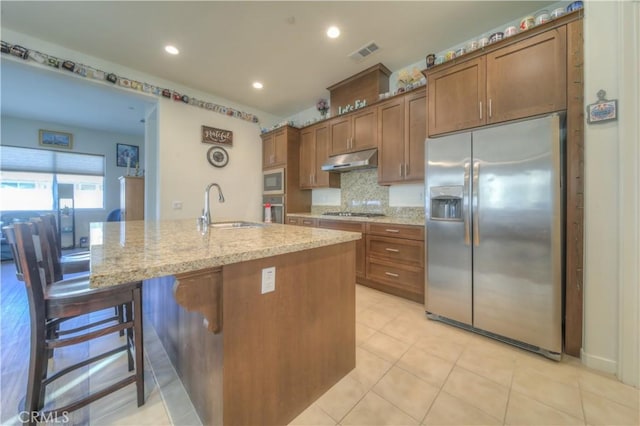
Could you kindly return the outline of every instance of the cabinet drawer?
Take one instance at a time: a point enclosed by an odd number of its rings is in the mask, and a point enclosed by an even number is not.
[[[302,218],[296,217],[287,217],[286,224],[293,225],[300,225],[301,219]]]
[[[300,225],[305,226],[315,227],[317,224],[317,223],[316,219],[312,218],[299,218],[298,220]]]
[[[367,265],[367,278],[371,280],[381,282],[391,286],[412,292],[419,293],[423,291],[424,283],[424,268],[398,265],[390,262],[372,258],[368,258]]]
[[[313,227],[317,225],[317,221],[315,218],[311,218],[292,216],[288,216],[287,219],[286,223],[290,225],[307,226]]]
[[[373,223],[369,223],[367,233],[370,234],[377,235],[400,238],[404,238],[424,241],[424,227],[420,226],[387,224]]]
[[[345,221],[328,220],[322,219],[318,219],[318,226],[322,228],[332,229],[344,231],[358,232],[363,233],[365,232],[365,228],[364,223]]]
[[[420,241],[396,238],[383,237],[372,235],[367,235],[367,252],[369,256],[375,257],[391,261],[419,267],[424,267],[424,242]]]

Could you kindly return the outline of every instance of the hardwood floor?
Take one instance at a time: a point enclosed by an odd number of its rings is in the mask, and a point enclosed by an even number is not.
[[[21,425],[20,418],[26,391],[30,343],[29,308],[24,284],[16,279],[14,262],[4,261],[1,267],[0,304],[0,425]],[[148,358],[145,363],[145,405],[138,410],[135,394],[135,385],[130,385],[79,410],[69,413],[67,418],[58,418],[58,423],[77,425],[98,424],[102,425],[113,424],[139,425],[144,424],[172,424],[155,376]],[[45,409],[52,406],[51,401],[55,400],[57,407],[112,383],[128,375],[126,353],[122,352],[92,365],[81,368],[48,386],[45,398]],[[55,356],[49,365],[50,374],[60,370],[71,364],[103,351],[107,347],[114,347],[118,340],[125,341],[115,333],[92,341],[56,350]],[[85,324],[89,321],[113,314],[108,309],[88,316],[81,316],[66,324],[63,329]],[[165,375],[165,383],[171,383],[171,376]],[[163,353],[156,348],[154,356]],[[155,333],[150,333],[150,338],[154,339]]]

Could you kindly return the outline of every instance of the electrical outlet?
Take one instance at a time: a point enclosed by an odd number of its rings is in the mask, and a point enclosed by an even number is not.
[[[263,294],[275,291],[275,283],[276,267],[270,267],[262,269],[262,278],[261,293]]]
[[[183,205],[182,201],[173,201],[172,204],[172,208],[175,210],[181,210],[183,206]]]

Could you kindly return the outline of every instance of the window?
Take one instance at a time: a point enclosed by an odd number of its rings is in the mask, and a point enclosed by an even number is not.
[[[99,155],[79,154],[39,149],[0,146],[0,210],[4,211],[19,210],[55,210],[57,184],[73,184],[75,208],[91,209],[96,208],[104,208],[104,156]]]

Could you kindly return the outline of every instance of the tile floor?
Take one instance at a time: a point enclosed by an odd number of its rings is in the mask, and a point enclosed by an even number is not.
[[[569,357],[558,363],[491,339],[426,319],[422,305],[403,300],[357,285],[356,300],[356,368],[293,421],[291,425],[584,425],[640,425],[639,390],[618,382],[615,378],[583,368],[579,360]]]
[[[290,425],[502,425],[639,425],[639,391],[612,378],[583,368],[577,359],[570,358],[558,363],[496,341],[426,319],[423,306],[357,285],[356,300],[356,368],[295,419]],[[138,409],[135,400],[135,386],[128,386],[74,414],[72,423],[98,425],[196,425],[200,422],[153,329],[145,324],[146,364],[145,368],[146,404]],[[91,390],[114,381],[126,370],[126,358],[121,353],[81,373],[70,386],[87,383]],[[90,343],[86,351],[93,353],[118,336],[114,335]],[[2,424],[18,424],[17,417],[8,417],[4,414]],[[62,368],[65,361],[61,359],[52,369]],[[11,404],[18,404],[13,396]]]

